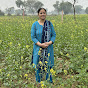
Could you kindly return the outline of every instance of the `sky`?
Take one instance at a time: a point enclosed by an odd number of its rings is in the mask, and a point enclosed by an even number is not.
[[[0,8],[1,10],[5,10],[7,8],[11,7],[15,7],[16,10],[17,8],[17,7],[15,3],[16,0],[0,0]],[[57,3],[55,2],[57,1],[61,2],[62,0],[37,0],[40,1],[44,4],[44,8],[47,8],[49,12],[54,10],[53,4]],[[88,8],[88,0],[77,0],[76,5],[82,5],[83,7],[84,10],[87,6]],[[72,3],[73,3],[74,0],[63,0],[64,1],[68,1]]]

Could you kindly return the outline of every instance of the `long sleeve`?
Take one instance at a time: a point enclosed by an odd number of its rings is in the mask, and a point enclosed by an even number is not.
[[[56,35],[52,22],[51,24],[51,41],[54,43],[56,36]]]
[[[36,37],[36,30],[35,26],[36,28],[35,23],[33,23],[31,29],[31,37],[32,41],[36,44],[38,41]]]

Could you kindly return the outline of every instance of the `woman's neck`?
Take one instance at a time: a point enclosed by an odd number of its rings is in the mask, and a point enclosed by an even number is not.
[[[40,23],[44,23],[45,22],[45,18],[44,20],[39,19],[39,20]]]

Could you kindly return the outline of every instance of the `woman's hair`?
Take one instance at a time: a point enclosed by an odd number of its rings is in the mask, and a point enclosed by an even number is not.
[[[46,13],[46,9],[44,8],[39,8],[37,12],[39,15],[40,10],[43,9],[44,9]]]

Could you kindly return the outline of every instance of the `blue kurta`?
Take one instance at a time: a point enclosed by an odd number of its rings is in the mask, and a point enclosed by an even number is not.
[[[40,48],[41,47],[35,44],[39,41],[41,43],[42,34],[43,26],[44,25],[41,25],[37,22],[39,21],[35,21],[32,25],[31,32],[31,38],[34,43],[33,46],[33,65],[34,63],[33,67],[35,67],[38,63],[39,57],[38,53]],[[48,64],[49,66],[53,66],[54,64],[54,57],[53,44],[52,44],[48,46],[48,53],[50,53]],[[51,41],[54,43],[56,36],[56,34],[52,23],[50,21],[50,28],[48,29],[50,32],[49,31],[50,35],[49,33],[50,38],[50,42]],[[46,21],[48,22],[47,19]]]

